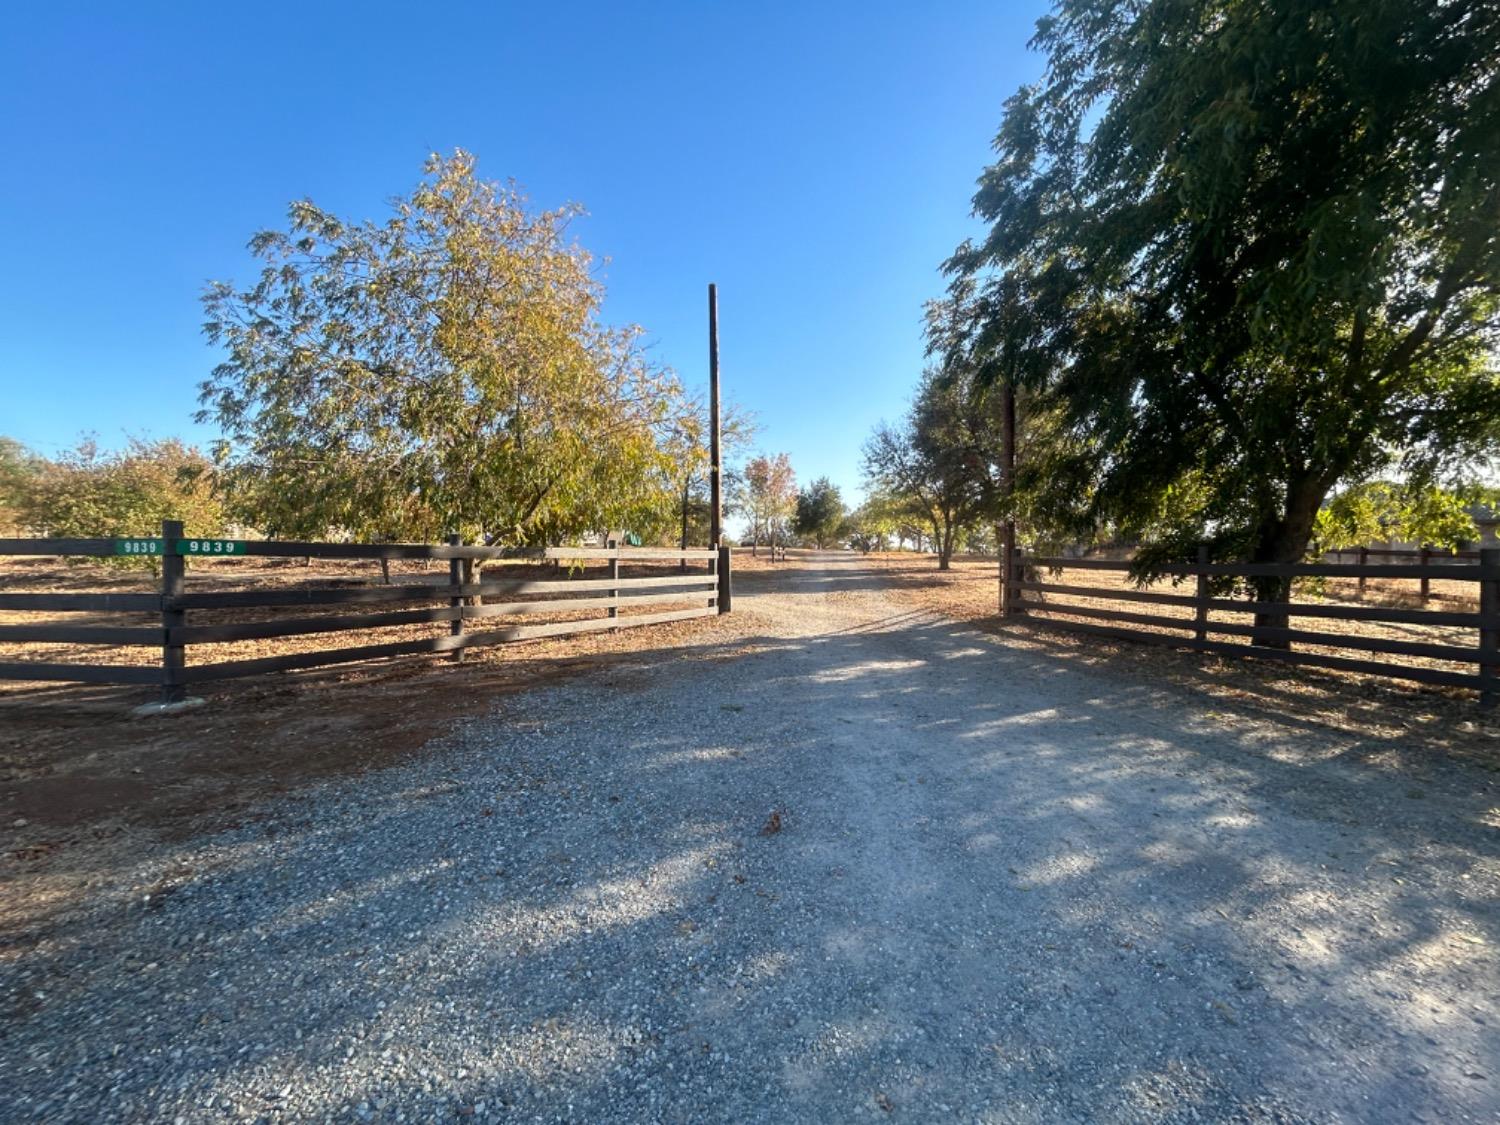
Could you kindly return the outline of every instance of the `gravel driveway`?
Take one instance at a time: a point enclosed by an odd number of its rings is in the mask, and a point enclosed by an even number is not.
[[[304,790],[252,825],[144,858],[41,944],[0,960],[0,1120],[9,1121],[898,1121],[1495,1121],[1500,1114],[1496,774],[1437,762],[1417,777],[1359,763],[1332,733],[1047,658],[892,602],[859,563],[844,558],[737,589],[740,640],[658,655],[497,702],[495,717],[467,723],[413,764]]]

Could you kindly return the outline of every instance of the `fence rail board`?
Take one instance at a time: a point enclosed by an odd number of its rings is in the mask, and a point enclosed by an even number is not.
[[[0,625],[0,641],[16,643],[61,643],[136,646],[159,646],[165,642],[162,628],[137,628],[114,626],[79,626],[38,624]]]
[[[162,605],[161,594],[128,593],[0,593],[0,610],[68,612],[119,612],[160,613]]]
[[[105,557],[115,555],[115,538],[33,538],[0,538],[0,555],[27,556],[84,556]]]
[[[729,552],[719,549],[588,547],[508,548],[461,544],[455,536],[445,544],[365,544],[184,538],[180,522],[164,520],[161,537],[74,539],[0,539],[0,555],[55,556],[148,555],[161,561],[161,590],[156,593],[0,593],[0,609],[28,613],[153,614],[159,623],[151,628],[44,621],[0,625],[0,641],[24,644],[60,643],[160,647],[160,660],[151,666],[38,661],[0,662],[0,679],[40,680],[161,685],[164,700],[180,699],[186,685],[265,673],[420,654],[461,656],[467,648],[694,619],[729,610]],[[390,586],[355,584],[275,589],[187,590],[186,558],[242,559],[248,557],[447,560],[448,580]],[[188,661],[193,646],[425,625],[448,626],[438,635],[202,664]],[[474,582],[473,563],[479,561],[608,561],[609,578],[491,578]],[[354,610],[241,622],[189,623],[190,611],[308,609]],[[601,610],[609,616],[512,624],[497,628],[470,629],[471,624],[494,619],[577,614]],[[619,567],[636,563],[682,562],[682,573],[619,577]],[[675,605],[680,608],[626,613],[622,611]],[[686,573],[689,563],[708,564],[696,573]]]
[[[1500,566],[1412,564],[1266,563],[1209,563],[1205,564],[1167,564],[1151,569],[1157,575],[1187,577],[1201,574],[1235,577],[1327,577],[1436,578],[1444,581],[1489,580],[1500,579]],[[1026,557],[1025,562],[1036,567],[1067,569],[1093,569],[1128,572],[1133,564],[1127,560],[1075,559],[1060,557]]]
[[[0,679],[28,681],[65,681],[107,684],[143,684],[156,685],[162,683],[163,673],[159,666],[108,665],[25,661],[0,663]]]
[[[1500,628],[1500,617],[1485,617],[1476,612],[1408,609],[1379,606],[1350,606],[1339,604],[1280,603],[1207,597],[1202,603],[1207,610],[1215,612],[1250,613],[1283,612],[1290,615],[1356,621],[1468,627]],[[1012,583],[1016,589],[1099,599],[1197,607],[1200,601],[1195,595],[1168,594],[1151,591],[1126,591],[1103,587],[1027,581]],[[1035,608],[1047,603],[1028,602],[1028,608]]]
[[[716,581],[713,575],[673,576],[615,579],[501,580],[464,584],[443,583],[388,586],[315,587],[289,590],[258,590],[211,592],[188,594],[172,599],[173,607],[183,609],[260,608],[412,601],[443,601],[451,598],[521,593],[566,593],[618,588],[639,589],[657,586],[689,586],[712,587]]]
[[[1485,706],[1499,701],[1500,663],[1500,551],[1477,552],[1478,563],[1454,564],[1452,556],[1431,558],[1429,552],[1411,551],[1424,560],[1418,565],[1325,563],[1273,564],[1209,562],[1205,551],[1196,563],[1175,563],[1153,569],[1161,577],[1198,578],[1195,594],[1118,589],[1075,582],[1037,581],[1027,571],[1090,570],[1129,574],[1133,563],[1124,560],[1015,555],[1006,573],[1008,585],[1018,598],[1017,608],[1050,627],[1111,638],[1415,681],[1434,685],[1479,689]],[[1433,579],[1474,584],[1479,594],[1480,612],[1281,602],[1209,596],[1207,577],[1259,577],[1420,578],[1424,601]],[[1326,621],[1369,622],[1476,630],[1478,644],[1466,647],[1446,632],[1430,639],[1335,632],[1291,626],[1285,623],[1298,616]],[[1479,666],[1476,673],[1458,672],[1443,668],[1294,649],[1294,645]],[[1192,616],[1170,616],[1119,608],[1111,603],[1180,606],[1194,611]],[[1278,624],[1212,619],[1209,614],[1255,615],[1282,619]],[[1246,638],[1245,642],[1209,639],[1211,634]],[[1055,596],[1064,600],[1025,598],[1026,593]],[[1092,605],[1064,599],[1091,599]]]

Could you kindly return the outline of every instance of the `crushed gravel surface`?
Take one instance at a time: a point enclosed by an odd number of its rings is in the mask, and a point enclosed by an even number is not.
[[[33,944],[0,952],[0,1121],[1225,1121],[1494,1121],[1500,1118],[1500,926],[1496,775],[1470,763],[1434,760],[1417,773],[1355,761],[1334,730],[1248,712],[1183,691],[1018,651],[969,627],[890,600],[863,564],[842,557],[773,579],[751,574],[735,595],[742,635],[504,698],[405,765],[307,788],[276,803],[261,821],[149,855]]]

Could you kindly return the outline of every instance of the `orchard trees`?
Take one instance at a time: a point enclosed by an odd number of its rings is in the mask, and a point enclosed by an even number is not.
[[[566,235],[577,208],[535,211],[514,186],[480,180],[469,153],[429,159],[425,178],[380,221],[349,222],[305,200],[291,205],[287,229],[256,234],[249,248],[264,263],[258,278],[245,288],[215,282],[204,296],[207,337],[228,353],[203,386],[200,420],[219,424],[226,436],[218,451],[230,497],[260,525],[279,534],[322,535],[335,528],[357,537],[432,539],[450,531],[499,542],[531,544],[608,527],[629,526],[673,508],[674,462],[664,443],[671,422],[683,414],[676,377],[646,357],[639,327],[610,328],[598,319],[603,293],[589,254]]]

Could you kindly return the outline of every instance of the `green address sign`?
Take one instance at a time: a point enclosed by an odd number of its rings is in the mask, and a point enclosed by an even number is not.
[[[114,540],[114,548],[113,553],[118,556],[159,556],[163,554],[164,541],[159,538],[123,538]]]
[[[246,541],[221,539],[182,539],[176,541],[176,554],[187,556],[222,556],[246,554]]]
[[[222,539],[195,539],[176,539],[174,554],[193,557],[237,556],[246,554],[246,541]],[[164,554],[164,540],[160,538],[121,538],[115,540],[113,553],[118,556],[150,557]]]

